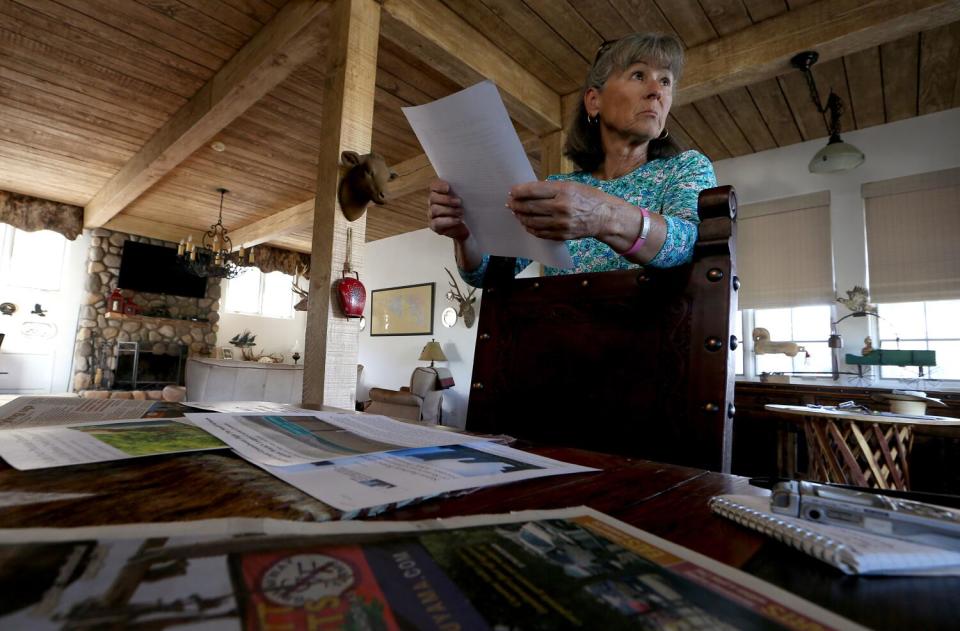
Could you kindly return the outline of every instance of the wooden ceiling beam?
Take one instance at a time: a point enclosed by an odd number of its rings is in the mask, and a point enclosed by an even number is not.
[[[152,219],[146,219],[129,215],[119,215],[107,222],[104,227],[119,232],[141,236],[176,243],[190,235],[195,243],[201,243],[204,231],[167,223],[162,223]]]
[[[383,36],[421,59],[460,85],[468,86],[488,78],[497,84],[511,118],[540,135],[559,130],[562,126],[560,96],[493,43],[462,18],[438,0],[383,0],[384,13],[381,28]]]
[[[292,0],[242,48],[182,107],[147,142],[93,197],[85,207],[84,223],[86,227],[102,226],[145,191],[284,80],[299,66],[317,55],[326,39],[325,22],[317,19],[328,10],[329,0]]]
[[[948,23],[960,20],[960,0],[821,0],[771,18],[733,34],[692,48],[687,51],[685,69],[675,101],[675,105],[691,102],[776,77],[789,71],[791,57],[800,52],[814,50],[819,53],[821,63]]]

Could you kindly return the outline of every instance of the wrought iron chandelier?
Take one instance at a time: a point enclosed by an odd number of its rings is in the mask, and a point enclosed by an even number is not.
[[[233,244],[222,221],[222,214],[224,197],[229,191],[223,188],[217,188],[220,195],[219,219],[203,234],[201,244],[194,243],[191,234],[179,242],[178,257],[185,269],[190,273],[201,277],[224,278],[234,278],[239,274],[243,266],[254,264],[254,248],[247,250],[241,245],[238,251],[233,252]]]

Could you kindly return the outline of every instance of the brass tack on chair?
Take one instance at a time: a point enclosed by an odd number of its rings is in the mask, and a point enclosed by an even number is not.
[[[474,390],[482,390],[484,387],[482,383],[480,382],[474,382],[470,387]]]
[[[738,276],[734,276],[732,280],[732,286],[734,290],[734,291],[738,291],[740,287],[741,283],[739,278]]]
[[[485,341],[490,339],[490,334],[486,333],[483,333],[479,335],[480,339],[480,340]]]
[[[707,273],[706,278],[711,282],[717,282],[723,279],[724,275],[723,271],[718,268],[711,268]]]
[[[638,284],[648,282],[650,279],[649,275],[644,272],[639,272],[636,277],[636,281]]]
[[[711,336],[706,339],[704,345],[707,350],[713,352],[719,351],[722,348],[723,344],[719,337]]]
[[[727,413],[727,417],[731,419],[734,418],[736,412],[736,408],[734,404],[735,403],[729,403],[728,406]]]
[[[703,407],[704,411],[709,413],[713,413],[718,412],[720,408],[718,404],[712,402],[706,403]]]
[[[534,282],[532,285],[533,290],[534,289],[538,289],[540,287],[540,283],[539,282]]]
[[[736,335],[731,335],[730,338],[730,351],[734,351],[738,348],[739,344],[739,343],[738,339]]]
[[[582,287],[586,287],[589,285],[589,281],[588,280],[584,280],[580,282]]]

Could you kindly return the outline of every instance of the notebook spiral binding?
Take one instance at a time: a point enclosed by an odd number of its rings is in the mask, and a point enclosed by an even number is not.
[[[836,540],[788,523],[772,515],[760,512],[721,497],[715,497],[708,502],[711,510],[743,526],[753,529],[832,565],[849,574],[854,573],[854,569],[843,559],[843,552],[848,546]]]

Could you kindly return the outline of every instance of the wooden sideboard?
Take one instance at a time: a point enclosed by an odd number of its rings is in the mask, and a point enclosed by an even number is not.
[[[807,454],[801,424],[763,409],[766,404],[797,405],[834,405],[851,400],[874,409],[887,409],[886,405],[873,400],[870,395],[890,389],[861,387],[737,382],[735,386],[735,406],[732,473],[749,476],[806,474]],[[924,428],[916,433],[911,459],[911,480],[913,490],[943,493],[960,494],[960,469],[955,464],[960,461],[960,433],[955,429]],[[929,395],[945,401],[947,408],[930,408],[929,413],[960,419],[960,393],[927,391]]]
[[[299,404],[302,398],[303,365],[296,365],[220,359],[191,358],[187,360],[186,375],[187,397],[193,401],[264,401]]]

